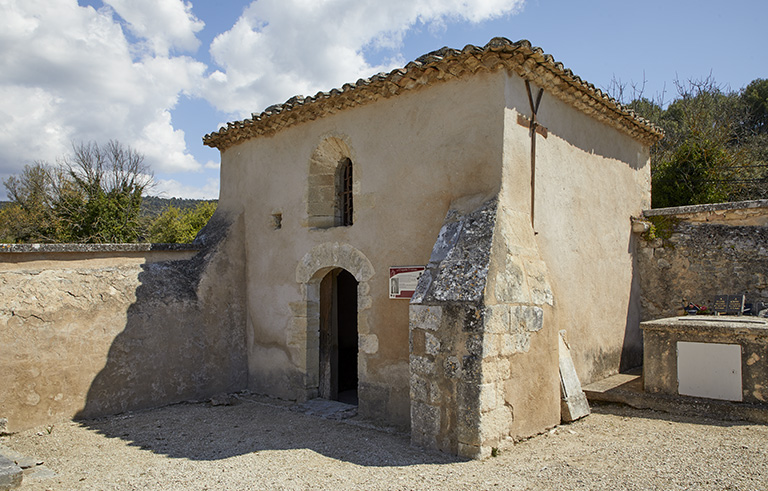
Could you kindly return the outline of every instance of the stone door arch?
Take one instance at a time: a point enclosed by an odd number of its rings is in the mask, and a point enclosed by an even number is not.
[[[336,269],[343,269],[350,273],[358,283],[357,290],[358,373],[360,383],[365,381],[366,355],[378,352],[378,337],[371,333],[368,321],[368,316],[372,301],[370,294],[369,280],[374,276],[374,270],[372,264],[364,254],[350,245],[338,243],[323,243],[315,247],[306,254],[299,263],[296,270],[296,280],[301,286],[304,310],[294,313],[294,326],[301,327],[306,335],[306,356],[301,359],[301,367],[305,375],[305,393],[307,399],[319,396],[320,370],[320,312],[321,282],[328,273]]]

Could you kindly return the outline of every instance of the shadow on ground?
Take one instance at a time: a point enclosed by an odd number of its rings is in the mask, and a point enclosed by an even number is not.
[[[732,427],[737,426],[765,426],[761,424],[743,420],[732,420],[720,419],[707,415],[703,412],[699,414],[693,413],[675,413],[645,408],[641,409],[618,403],[610,402],[590,401],[590,409],[592,413],[601,414],[607,414],[629,418],[640,418],[706,426]]]
[[[316,452],[330,458],[365,466],[404,466],[422,464],[441,464],[461,461],[452,456],[411,446],[408,434],[385,429],[378,429],[358,420],[335,421],[290,410],[287,406],[281,407],[280,403],[271,404],[252,397],[237,399],[233,405],[214,406],[209,403],[183,403],[152,410],[141,411],[103,418],[79,421],[80,425],[107,437],[124,439],[130,445],[173,458],[208,461],[217,460],[258,452],[304,449]]]

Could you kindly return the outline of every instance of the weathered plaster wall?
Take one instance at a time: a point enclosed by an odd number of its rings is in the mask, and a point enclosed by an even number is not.
[[[459,196],[497,192],[500,186],[503,127],[503,77],[497,72],[449,82],[340,112],[309,123],[298,124],[270,136],[246,141],[222,152],[222,202],[233,209],[245,210],[245,248],[247,261],[249,385],[252,390],[287,398],[305,398],[317,393],[303,353],[307,348],[308,319],[313,318],[311,291],[297,279],[297,264],[311,251],[335,251],[343,244],[352,246],[372,267],[371,278],[361,278],[358,324],[360,338],[359,375],[360,413],[406,426],[409,421],[408,301],[388,299],[388,268],[394,265],[425,265],[451,200]],[[354,170],[354,226],[313,230],[308,222],[308,202],[311,198],[308,179],[311,158],[323,141],[328,137],[338,138],[350,149]],[[272,214],[282,214],[282,228],[274,230]],[[345,267],[335,258],[336,263],[322,265]]]
[[[247,382],[244,323],[244,263],[242,251],[232,247],[236,241],[219,243],[222,234],[234,237],[242,231],[242,223],[222,223],[220,215],[206,230],[198,251],[147,251],[103,250],[95,252],[78,252],[78,247],[45,246],[38,252],[21,253],[0,250],[0,371],[3,380],[0,392],[0,416],[8,418],[10,432],[74,417],[90,417],[161,405],[243,389]]]
[[[537,134],[535,172],[535,238],[542,257],[549,270],[554,301],[553,332],[565,330],[575,366],[582,383],[589,383],[642,363],[642,340],[639,328],[640,308],[637,279],[634,274],[633,258],[635,245],[630,226],[630,217],[637,216],[650,205],[650,171],[648,147],[564,103],[545,91],[537,116],[538,121],[548,129],[547,139]],[[510,75],[506,81],[504,176],[501,198],[508,208],[528,212],[531,207],[531,181],[530,136],[528,128],[517,124],[517,114],[531,115],[523,80]],[[535,96],[539,89],[532,85]]]
[[[733,204],[707,205],[677,209],[649,210],[644,213],[649,217],[663,217],[657,232],[662,236],[652,241],[641,240],[638,257],[641,280],[643,321],[679,315],[682,307],[689,302],[701,305],[711,306],[714,296],[744,294],[748,301],[768,302],[768,226],[750,225],[768,220],[768,202],[742,202]],[[731,218],[723,220],[724,215]]]
[[[484,411],[488,412],[487,423],[493,426],[499,424],[502,407],[510,409],[512,418],[508,427],[497,427],[495,436],[500,439],[507,436],[518,438],[534,435],[560,422],[560,395],[558,333],[553,307],[556,303],[552,287],[552,277],[530,226],[528,214],[501,204],[498,213],[486,292],[486,303],[489,307],[485,325],[486,339],[489,347],[486,357],[490,363],[484,367]]]

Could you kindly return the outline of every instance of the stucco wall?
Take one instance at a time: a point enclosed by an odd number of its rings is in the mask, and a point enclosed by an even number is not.
[[[313,250],[332,251],[335,244],[349,244],[372,264],[371,278],[356,278],[364,282],[358,327],[362,343],[359,361],[360,413],[407,426],[409,417],[408,301],[388,299],[388,268],[394,265],[425,265],[451,200],[459,196],[497,192],[500,186],[503,115],[503,78],[498,74],[482,74],[470,80],[453,81],[351,109],[231,147],[222,154],[222,206],[244,210],[247,266],[249,385],[252,390],[288,398],[311,397],[313,381],[306,374],[307,324],[307,288],[297,280],[297,263]],[[313,151],[328,137],[339,138],[349,147],[354,168],[354,226],[312,230],[307,221],[308,173]],[[271,217],[276,213],[282,214],[282,227],[275,231]]]
[[[637,279],[634,275],[633,259],[635,242],[631,232],[630,217],[637,216],[650,205],[650,171],[648,147],[560,101],[544,91],[537,117],[539,122],[548,129],[547,139],[537,134],[535,173],[535,237],[541,254],[549,270],[554,298],[554,331],[565,330],[575,366],[582,383],[589,383],[642,363],[642,340],[639,327],[640,309]],[[510,209],[529,211],[531,186],[530,134],[528,128],[518,125],[517,114],[531,115],[523,80],[509,75],[506,81],[506,95],[503,200]],[[535,95],[538,89],[532,86]]]
[[[217,242],[220,234],[236,235],[243,226],[212,223],[207,230],[209,242],[192,251],[125,250],[115,246],[89,252],[77,247],[43,246],[35,252],[12,252],[9,246],[0,251],[0,372],[2,379],[0,394],[0,416],[8,418],[10,432],[74,417],[90,417],[161,405],[243,389],[247,380],[244,344],[244,293],[242,289],[244,262],[241,251]]]
[[[638,256],[642,291],[642,308],[643,320],[653,320],[682,314],[681,309],[687,302],[711,306],[715,295],[746,295],[748,302],[759,301],[768,302],[768,225],[753,225],[768,220],[768,202],[763,201],[651,210],[645,212],[648,217],[659,217],[657,234],[661,236],[653,240],[641,240]]]

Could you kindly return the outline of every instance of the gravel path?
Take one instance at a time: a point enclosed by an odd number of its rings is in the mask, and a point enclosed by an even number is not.
[[[586,489],[641,490],[714,489],[768,490],[768,426],[689,418],[613,405],[596,406],[591,416],[573,424],[561,426],[535,438],[503,446],[498,456],[484,461],[466,461],[410,446],[407,434],[377,429],[355,419],[339,422],[288,410],[285,404],[267,398],[249,397],[229,406],[212,406],[206,403],[188,403],[86,422],[57,424],[50,430],[41,428],[0,438],[0,444],[43,461],[57,476],[49,479],[26,479],[21,490],[148,490],[343,489],[500,489],[575,490]]]

